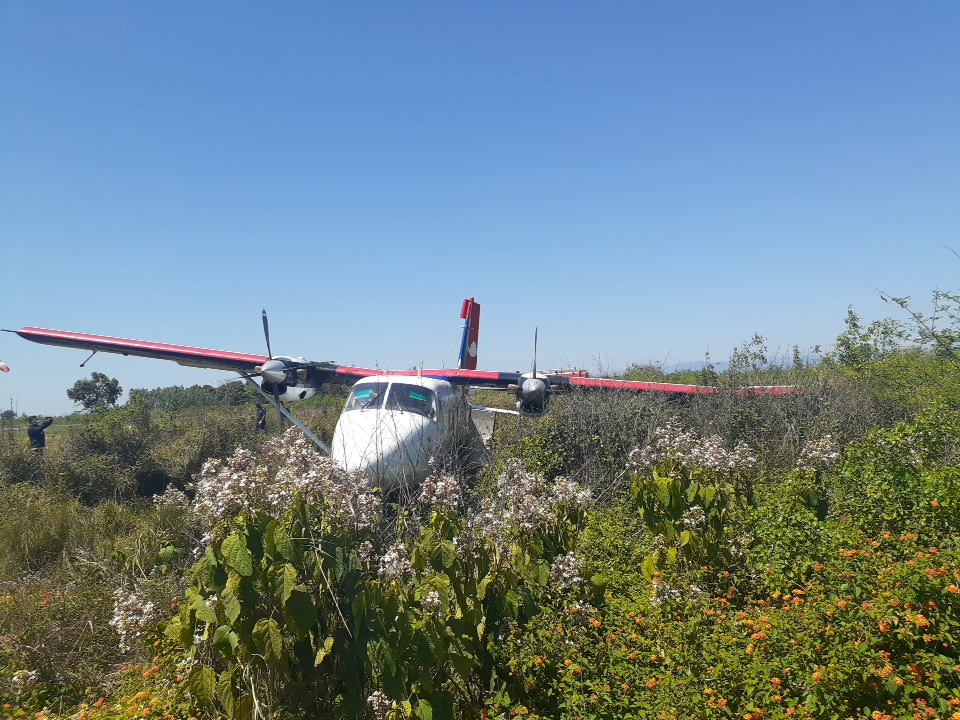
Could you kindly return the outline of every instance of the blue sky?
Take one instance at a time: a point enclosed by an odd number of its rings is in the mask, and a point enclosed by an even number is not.
[[[960,56],[956,44],[960,5],[944,2],[439,3],[64,2],[0,2],[0,235],[5,257],[0,327],[38,326],[250,352],[263,351],[259,311],[269,309],[275,352],[384,368],[455,364],[461,298],[474,295],[483,307],[479,361],[482,369],[528,369],[534,328],[540,326],[540,365],[620,369],[632,362],[720,359],[758,331],[775,347],[826,345],[840,332],[850,303],[867,319],[890,313],[871,286],[924,300],[934,287],[956,289],[960,263],[943,245],[960,250]],[[118,378],[125,388],[216,382],[231,376],[148,360],[99,356],[81,371],[82,352],[37,346],[3,333],[0,356],[13,370],[0,378],[0,405],[38,413],[70,411],[65,389],[94,369]]]

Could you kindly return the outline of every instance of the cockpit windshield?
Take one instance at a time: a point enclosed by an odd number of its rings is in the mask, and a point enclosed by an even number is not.
[[[388,386],[388,382],[375,382],[356,385],[352,388],[345,405],[344,412],[369,409],[376,410],[381,406],[383,398]]]
[[[399,383],[376,382],[354,385],[346,401],[344,411],[388,409],[415,413],[431,419],[436,418],[436,396],[433,390],[418,385]]]
[[[436,417],[436,397],[434,392],[430,389],[422,386],[402,383],[392,383],[390,389],[384,409],[397,410],[416,413],[432,419]]]

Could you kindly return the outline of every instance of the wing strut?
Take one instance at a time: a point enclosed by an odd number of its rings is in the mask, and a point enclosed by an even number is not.
[[[319,448],[328,456],[332,455],[329,447],[295,417],[282,405],[277,401],[277,410],[288,420],[297,427]],[[249,376],[241,375],[244,381],[250,385],[265,398],[269,401],[274,397],[261,389],[260,385],[253,381]]]

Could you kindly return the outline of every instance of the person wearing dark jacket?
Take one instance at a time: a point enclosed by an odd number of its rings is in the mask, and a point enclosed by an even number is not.
[[[32,416],[27,420],[29,421],[28,434],[32,450],[42,452],[45,448],[46,443],[45,430],[53,423],[53,418],[49,416],[45,418],[43,423],[39,423],[38,417]]]
[[[257,402],[256,405],[256,431],[267,432],[267,414],[261,403]]]

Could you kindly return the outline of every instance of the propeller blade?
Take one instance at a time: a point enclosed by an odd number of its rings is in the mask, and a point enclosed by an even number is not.
[[[270,341],[269,325],[268,320],[266,309],[262,309],[262,320],[264,332],[268,354],[268,358],[272,360],[272,353]]]
[[[282,430],[284,426],[285,422],[285,418],[281,409],[280,402],[280,397],[277,385],[275,383],[273,386],[273,395],[276,408],[278,415],[278,420],[280,429]]]

